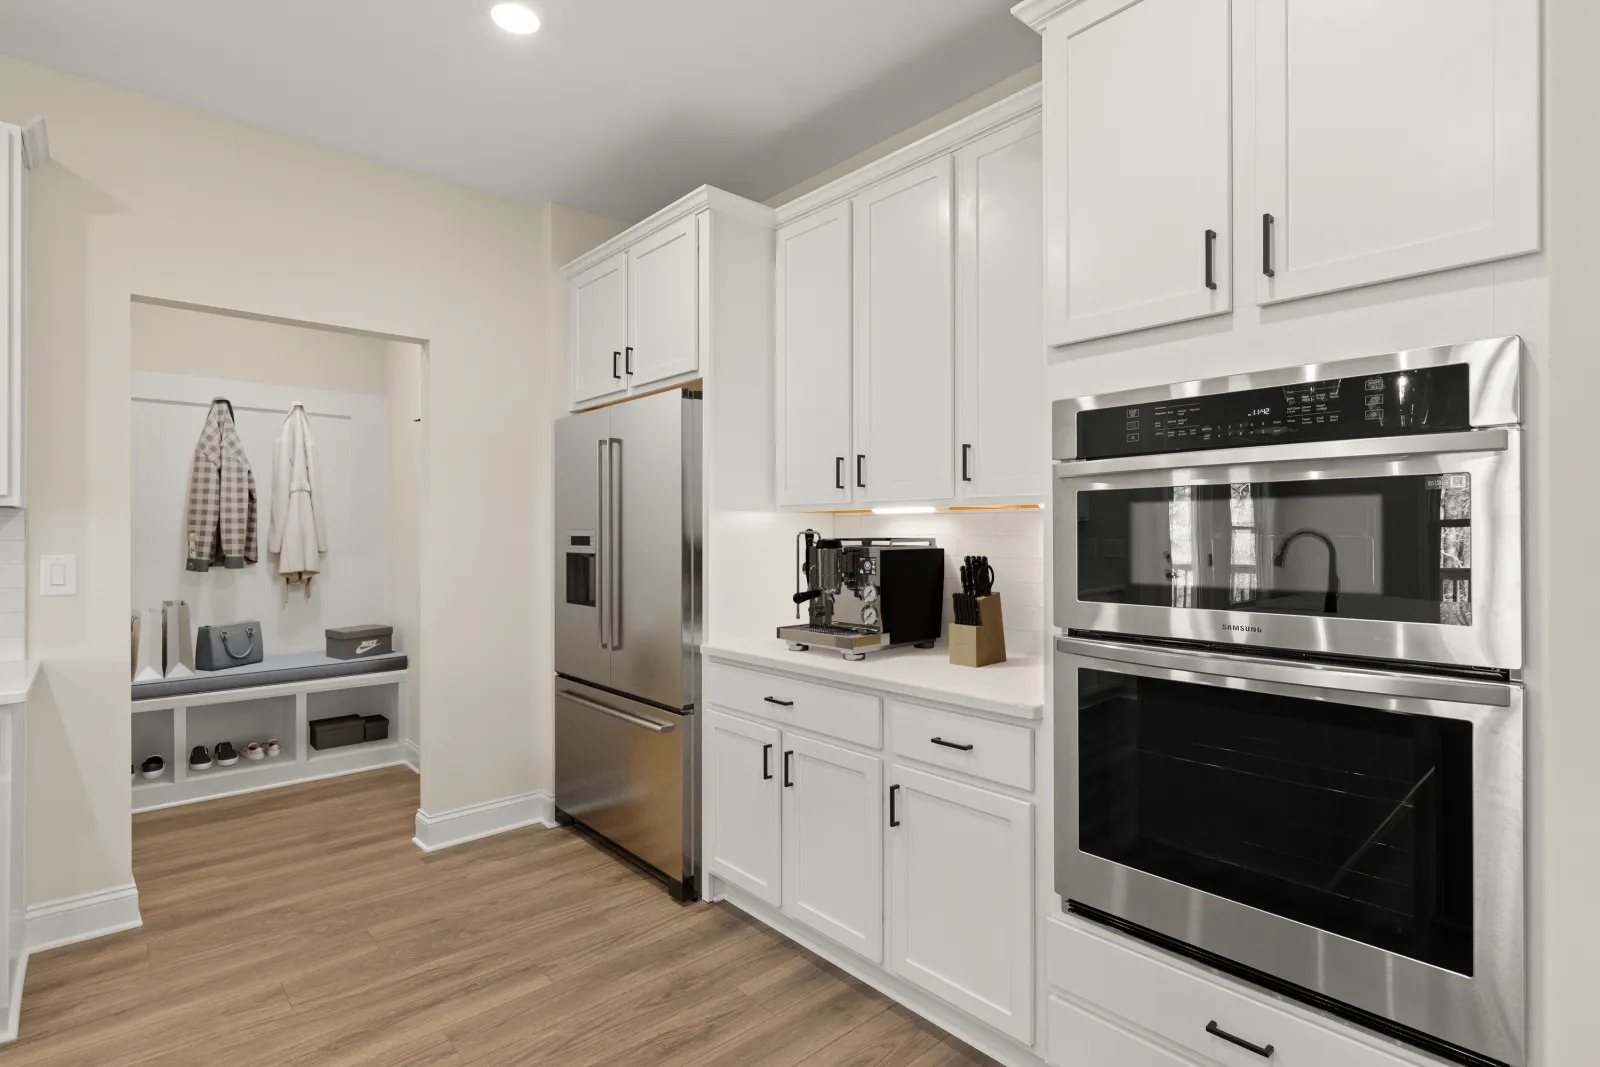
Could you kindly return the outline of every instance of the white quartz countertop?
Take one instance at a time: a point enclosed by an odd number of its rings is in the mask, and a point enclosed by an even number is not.
[[[1032,720],[1041,719],[1044,700],[1043,660],[1035,656],[1014,656],[1001,664],[972,668],[950,664],[947,649],[942,643],[933,649],[900,648],[870,653],[864,661],[846,662],[838,652],[816,649],[801,653],[788,650],[785,642],[776,638],[755,638],[704,645],[701,654],[714,660],[793,673],[831,682],[853,684],[906,697]]]
[[[0,663],[0,706],[19,704],[26,701],[40,668],[40,663],[36,661],[24,661],[20,662]]]

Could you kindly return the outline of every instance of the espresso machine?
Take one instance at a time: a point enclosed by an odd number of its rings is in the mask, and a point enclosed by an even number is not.
[[[797,592],[793,595],[798,620],[803,606],[809,612],[804,622],[778,627],[777,634],[795,652],[815,646],[839,650],[846,660],[862,660],[871,651],[907,645],[930,649],[941,634],[945,552],[930,538],[825,538],[809,528],[796,537]]]

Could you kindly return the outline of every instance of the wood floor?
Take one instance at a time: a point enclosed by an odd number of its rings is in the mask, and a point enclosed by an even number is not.
[[[992,1062],[726,905],[679,906],[636,872],[572,832],[532,828],[424,856],[411,843],[419,779],[402,768],[141,815],[134,820],[134,864],[144,922],[143,929],[35,956],[30,962],[18,1042],[0,1048],[3,1067],[182,1067],[228,1063],[271,1067],[373,1064],[383,1067],[505,1067],[540,1064],[580,1067],[967,1067]]]

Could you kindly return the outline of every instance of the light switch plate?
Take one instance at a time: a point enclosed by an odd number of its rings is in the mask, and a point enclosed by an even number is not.
[[[77,559],[75,554],[40,555],[39,596],[71,596],[77,593]]]

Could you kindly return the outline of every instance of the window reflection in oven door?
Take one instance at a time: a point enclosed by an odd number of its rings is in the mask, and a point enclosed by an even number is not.
[[[1524,1038],[1523,915],[1522,693],[1512,684],[1141,647],[1068,636],[1056,645],[1056,885],[1066,907],[1129,924],[1506,1062],[1521,1063]]]
[[[1327,459],[1327,445],[1293,445],[1058,464],[1056,487],[1056,624],[1064,629],[1255,645],[1341,655],[1515,670],[1522,665],[1520,430],[1492,430],[1340,443],[1345,452],[1358,445],[1370,454]]]

